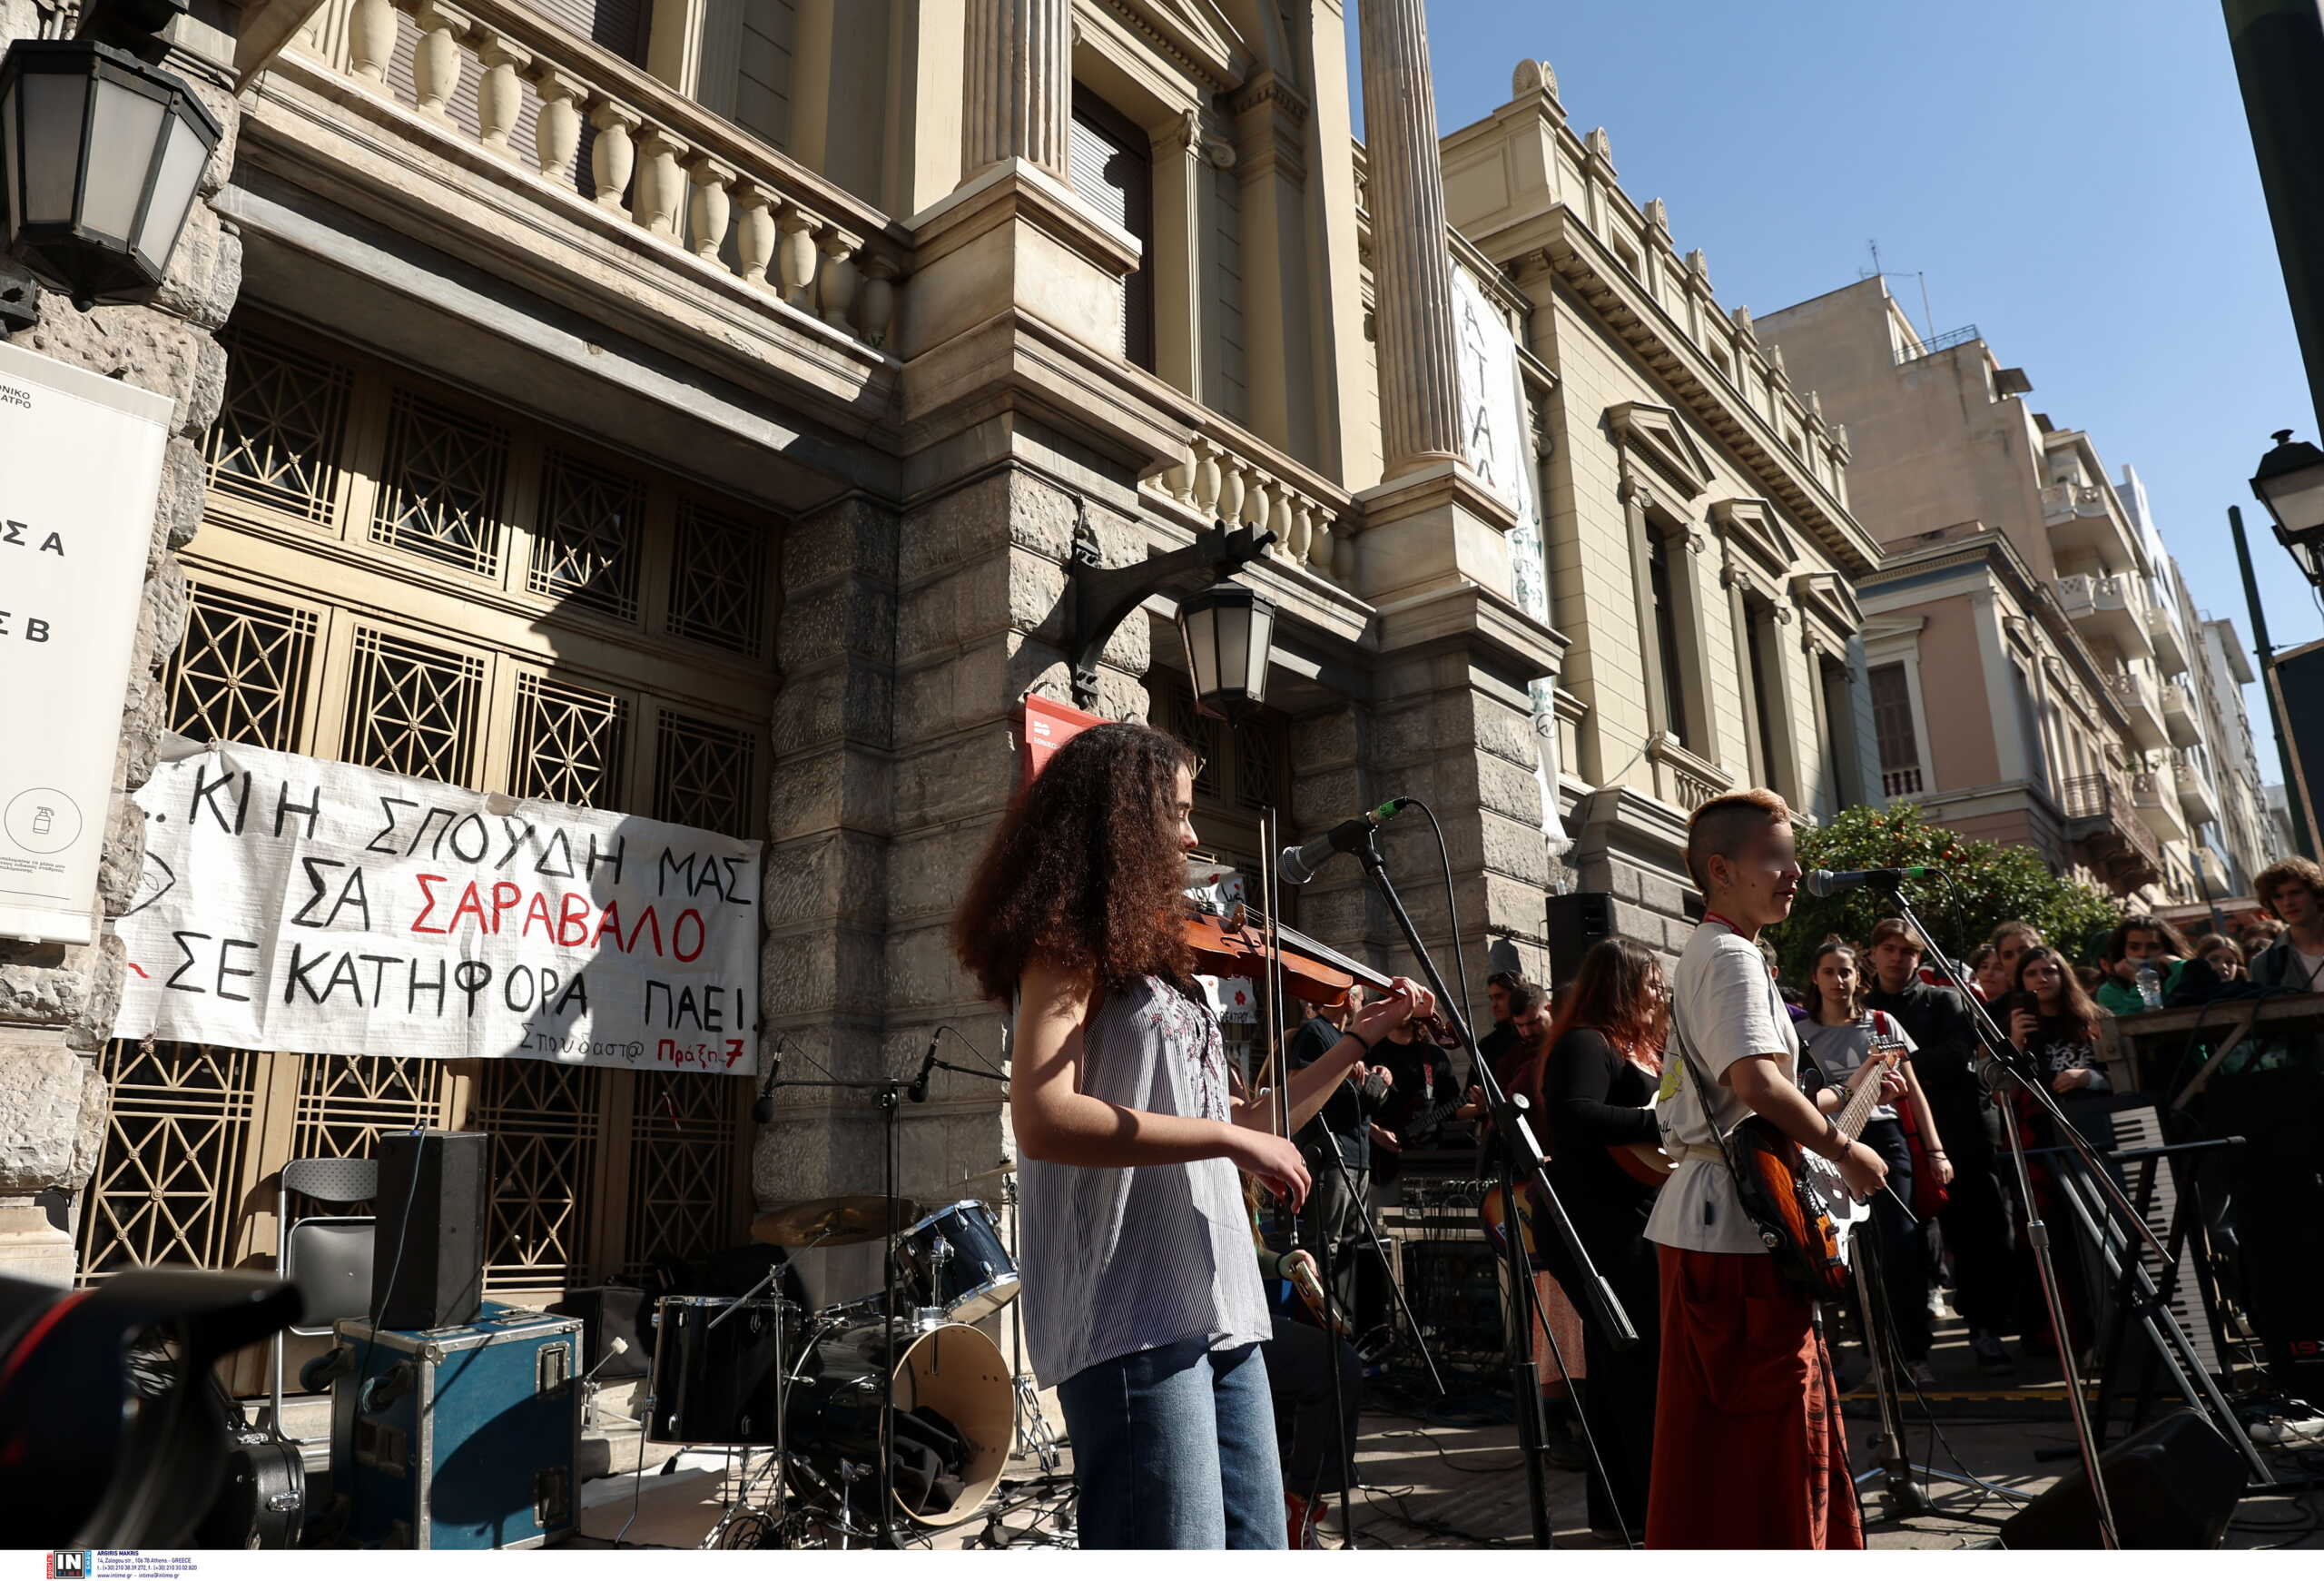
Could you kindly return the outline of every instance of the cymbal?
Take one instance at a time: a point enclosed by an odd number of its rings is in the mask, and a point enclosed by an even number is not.
[[[1018,1162],[1013,1160],[1005,1160],[996,1167],[971,1175],[954,1183],[958,1186],[966,1186],[1002,1178],[1018,1171]]]
[[[796,1248],[850,1245],[881,1239],[889,1232],[890,1200],[878,1194],[836,1196],[794,1202],[760,1215],[752,1224],[752,1238],[763,1243]],[[899,1226],[910,1224],[922,1215],[920,1205],[909,1200],[896,1199],[893,1218]]]

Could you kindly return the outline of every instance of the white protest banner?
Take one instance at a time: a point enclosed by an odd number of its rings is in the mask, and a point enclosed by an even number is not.
[[[545,1059],[572,1063],[751,1074],[757,1067],[760,844],[640,817],[487,795],[354,766],[220,743],[160,766],[136,799],[146,815],[147,855],[133,909],[119,921],[129,968],[115,1033],[289,1052]]]
[[[94,881],[109,823],[109,803],[143,574],[154,530],[154,511],[172,400],[9,345],[0,344],[0,706],[6,709],[8,748],[0,754],[0,937],[84,944],[94,939]]]

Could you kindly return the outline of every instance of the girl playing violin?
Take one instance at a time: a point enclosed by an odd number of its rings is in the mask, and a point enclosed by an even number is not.
[[[1094,1548],[1283,1547],[1282,1478],[1260,1347],[1273,1333],[1236,1172],[1240,1167],[1297,1209],[1311,1183],[1295,1144],[1273,1130],[1272,1104],[1231,1099],[1222,1035],[1196,983],[1183,925],[1184,854],[1192,848],[1192,755],[1173,738],[1140,725],[1096,726],[1069,740],[1013,803],[980,859],[952,931],[958,956],[988,996],[1014,1002],[1015,1040],[1009,1110],[1023,1165],[1021,1270],[1027,1344],[1039,1381],[1057,1388],[1075,1451],[1081,1546]],[[1404,979],[1364,1008],[1335,1047],[1286,1081],[1291,1129],[1303,1125],[1388,1029],[1434,1007],[1426,990]]]

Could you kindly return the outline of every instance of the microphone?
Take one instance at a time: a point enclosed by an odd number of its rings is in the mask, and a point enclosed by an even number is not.
[[[907,1090],[910,1100],[916,1103],[925,1102],[927,1096],[938,1045],[945,1028],[940,1024],[932,1033],[923,1061],[914,1079]]]
[[[753,1104],[753,1121],[760,1125],[772,1123],[775,1114],[775,1102],[772,1093],[773,1085],[778,1076],[785,1042],[783,1034],[778,1033],[769,1055],[769,1067],[759,1095]]]
[[[1279,858],[1281,877],[1285,884],[1303,884],[1311,880],[1323,864],[1334,855],[1354,851],[1363,845],[1370,830],[1384,823],[1411,803],[1411,797],[1394,797],[1374,808],[1341,823],[1336,827],[1300,845],[1284,847]]]
[[[1903,881],[1933,879],[1940,875],[1939,870],[1932,865],[1855,871],[1813,870],[1803,876],[1802,884],[1811,895],[1821,898],[1867,885],[1891,889]]]

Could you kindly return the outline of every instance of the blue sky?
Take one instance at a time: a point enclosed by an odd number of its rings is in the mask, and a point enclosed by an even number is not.
[[[2004,363],[2026,369],[2034,409],[2091,434],[2112,474],[2134,464],[2199,608],[2252,637],[2223,510],[2241,503],[2277,647],[2324,637],[2318,603],[2270,535],[2246,481],[2275,428],[2315,429],[2217,0],[1950,0],[1941,7],[1888,0],[1431,0],[1428,10],[1441,129],[1454,130],[1508,101],[1512,68],[1525,56],[1549,60],[1575,127],[1607,126],[1622,183],[1635,200],[1665,199],[1678,249],[1706,248],[1721,302],[1763,314],[1852,282],[1871,265],[1866,242],[1876,237],[1892,291],[1920,323],[1922,273],[1938,332],[1974,321]],[[2280,779],[2259,687],[2246,688],[2265,778]],[[1350,76],[1359,88],[1354,0],[1350,5]]]

